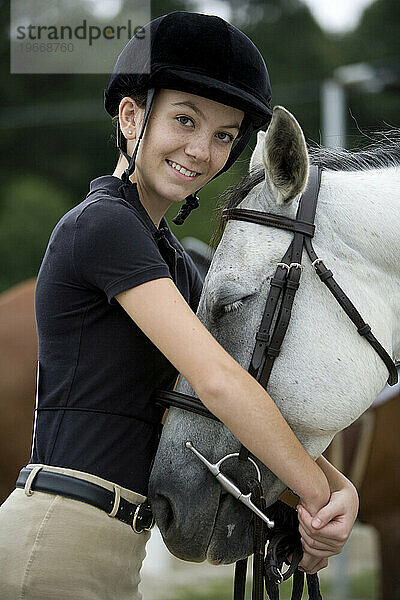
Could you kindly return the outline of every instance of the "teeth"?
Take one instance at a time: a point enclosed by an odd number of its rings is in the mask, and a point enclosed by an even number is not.
[[[182,166],[177,163],[173,162],[172,162],[168,160],[168,163],[174,168],[180,172],[188,176],[193,177],[197,175],[197,173],[186,169]]]

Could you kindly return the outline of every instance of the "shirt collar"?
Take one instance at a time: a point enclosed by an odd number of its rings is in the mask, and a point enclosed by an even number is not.
[[[159,228],[157,228],[141,202],[139,196],[136,183],[124,184],[120,178],[113,175],[104,175],[92,180],[90,183],[89,193],[91,194],[98,191],[106,191],[110,196],[122,198],[129,202],[137,211],[145,222],[148,228],[154,233],[163,228],[167,228],[168,232],[172,235],[167,220],[163,216],[160,222]],[[120,187],[123,186],[128,186],[129,194],[124,194]]]

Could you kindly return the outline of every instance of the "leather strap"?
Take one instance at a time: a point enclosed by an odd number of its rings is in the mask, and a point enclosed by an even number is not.
[[[174,391],[160,390],[156,390],[152,397],[153,401],[157,404],[165,408],[169,408],[171,406],[199,414],[208,418],[219,421],[218,417],[211,413],[198,398]]]
[[[355,324],[360,335],[364,336],[374,348],[385,363],[389,371],[389,384],[394,385],[398,379],[397,370],[392,359],[372,334],[370,326],[366,324],[354,306],[335,281],[332,274],[318,258],[312,246],[311,240],[315,230],[314,220],[321,177],[321,169],[313,164],[310,169],[306,190],[300,199],[296,219],[245,209],[227,209],[223,211],[223,220],[235,219],[282,228],[293,232],[294,236],[290,245],[270,282],[270,289],[250,363],[249,372],[266,390],[275,359],[278,355],[289,324],[291,313],[301,274],[302,253],[305,248],[313,263],[320,278],[327,286],[345,311]],[[296,568],[301,559],[302,552],[301,545],[293,537],[297,530],[297,525],[292,525],[270,537],[265,568],[265,581],[267,592],[271,600],[277,600],[279,596],[276,576],[288,554],[293,554],[292,564],[285,574],[284,579],[294,574],[292,600],[300,600],[303,591],[304,577]],[[217,420],[198,399],[176,392],[157,391],[156,401],[190,410]],[[261,598],[260,574],[262,571],[258,555],[264,538],[262,522],[260,528],[254,535],[256,544],[254,564],[258,566],[253,578],[253,600]],[[243,600],[245,592],[246,561],[239,561],[236,566],[235,577],[234,600]],[[307,575],[307,583],[310,600],[321,600],[317,575]],[[242,445],[239,454],[239,460],[246,460],[251,453]],[[278,500],[270,509],[281,506]]]
[[[31,486],[31,490],[58,495],[89,504],[104,511],[109,514],[113,511],[114,505],[115,493],[96,484],[71,476],[49,471],[41,470],[37,474],[33,480]],[[134,504],[121,497],[120,498],[118,510],[112,514],[119,520],[131,526],[137,534],[144,530],[150,529],[154,523],[154,519],[150,507],[147,502],[140,504]],[[16,488],[24,488],[32,469],[24,467],[20,472],[16,484]]]
[[[312,223],[302,221],[288,218],[281,215],[276,215],[248,209],[239,209],[234,208],[230,209],[224,209],[222,213],[222,219],[227,221],[230,220],[240,220],[258,224],[278,227],[289,231],[301,233],[308,236],[313,237],[315,230],[315,225]]]
[[[233,600],[243,600],[245,596],[245,588],[247,572],[247,567],[248,559],[246,558],[240,560],[236,562],[235,566],[234,583],[234,591]]]
[[[295,296],[299,286],[302,268],[301,266],[303,250],[305,239],[309,238],[297,230],[294,234],[292,243],[289,248],[290,254],[289,261],[289,269],[286,274],[285,287],[279,314],[271,340],[270,347],[266,349],[267,356],[265,366],[259,380],[262,385],[266,388],[275,359],[278,355],[288,328]],[[313,223],[315,216],[317,199],[320,185],[321,173],[320,169],[316,167],[311,167],[306,189],[302,195],[300,200],[296,217],[296,221],[306,223],[314,227]],[[284,264],[286,256],[281,260]]]
[[[388,384],[392,386],[398,382],[398,373],[395,364],[387,352],[373,334],[370,327],[364,320],[354,305],[335,280],[332,273],[318,257],[314,250],[312,243],[310,239],[305,239],[305,248],[313,264],[317,274],[355,325],[359,334],[367,340],[378,354],[386,366],[389,372]]]

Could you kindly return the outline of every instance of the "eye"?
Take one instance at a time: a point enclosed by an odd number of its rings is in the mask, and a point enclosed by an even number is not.
[[[253,293],[228,303],[223,303],[217,302],[213,305],[211,310],[212,320],[214,324],[217,324],[219,320],[223,319],[224,317],[240,311],[240,310],[246,303],[249,300],[255,295]]]
[[[176,118],[181,125],[186,126],[181,120],[179,119],[189,121],[193,124],[194,124],[193,120],[186,116],[178,116]]]
[[[221,141],[228,144],[233,142],[235,138],[231,134],[224,132],[218,132],[217,134],[219,141]],[[185,127],[187,126],[187,122],[189,122],[193,125],[194,125],[194,121],[190,118],[186,116],[182,115],[183,116],[177,116],[176,118],[179,123],[183,126]],[[223,136],[224,137],[219,137],[219,136]]]
[[[225,305],[221,308],[222,312],[224,312],[226,313],[238,311],[243,305],[243,300],[238,300],[229,304]]]
[[[219,138],[219,139],[225,143],[232,143],[234,139],[234,138],[231,134],[223,132],[220,132],[217,134],[218,136],[222,134],[223,136],[227,136],[228,138],[229,139],[225,139]]]

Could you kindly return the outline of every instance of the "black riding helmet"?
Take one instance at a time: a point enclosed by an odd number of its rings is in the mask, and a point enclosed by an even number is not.
[[[235,162],[246,146],[252,134],[269,123],[272,113],[270,105],[271,89],[268,72],[262,56],[252,41],[238,29],[219,17],[183,11],[176,11],[157,18],[146,25],[129,41],[119,56],[109,79],[104,95],[104,107],[112,117],[118,115],[119,103],[123,97],[135,93],[148,92],[143,125],[132,158],[126,153],[126,141],[117,124],[117,146],[128,161],[128,166],[121,179],[129,184],[129,177],[134,171],[137,152],[152,105],[155,89],[165,88],[192,93],[243,110],[245,114],[241,129],[243,133],[234,145],[225,165],[214,177],[223,173]],[[186,198],[186,202],[173,221],[178,224],[182,223],[193,208],[198,207],[198,199],[195,193]]]

